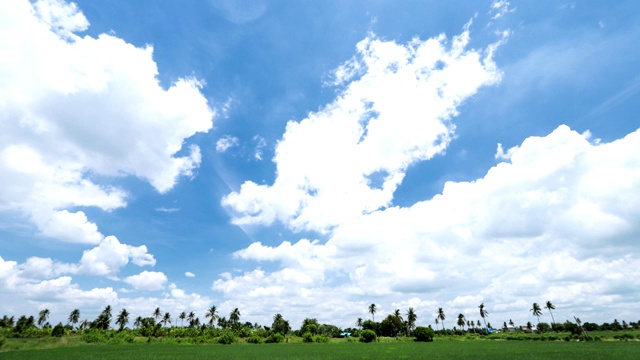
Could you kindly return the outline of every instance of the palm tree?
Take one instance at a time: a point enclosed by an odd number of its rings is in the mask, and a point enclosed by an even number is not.
[[[117,317],[116,322],[120,327],[119,326],[119,331],[122,331],[128,322],[129,320],[129,314],[126,309],[123,308],[122,310]]]
[[[555,306],[550,302],[552,301],[547,301],[546,304],[545,308],[548,309],[552,317],[552,324],[555,325],[555,320],[553,314],[551,310],[555,310]]]
[[[193,327],[195,318],[195,314],[192,310],[188,315],[189,327]]]
[[[436,316],[435,323],[436,327],[439,323],[439,320]]]
[[[238,308],[236,308],[230,313],[230,317],[229,320],[233,325],[237,325],[239,322],[241,314]]]
[[[512,319],[510,319],[509,324],[509,325],[513,327],[514,325],[514,321],[513,323]]]
[[[159,322],[159,320],[162,316],[162,315],[161,311],[159,307],[157,307],[152,314],[156,321],[157,322]]]
[[[45,308],[39,312],[39,317],[37,323],[42,329],[42,327],[46,322],[50,314],[50,312],[49,310]]]
[[[363,323],[363,319],[359,317],[357,320],[356,324],[359,328],[360,330],[362,327]]]
[[[215,305],[212,305],[207,312],[205,316],[206,318],[210,318],[209,325],[212,327],[214,327],[214,321],[216,321],[218,319],[217,308]]]
[[[138,328],[139,327],[140,327],[143,321],[143,318],[140,316],[139,316],[135,319],[134,323],[134,327]]]
[[[171,316],[169,312],[166,312],[163,317],[162,322],[163,322],[165,327],[167,326],[167,323],[171,323]]]
[[[483,321],[485,324],[485,329],[487,329],[487,327],[485,317],[488,317],[488,313],[484,308],[484,303],[481,303],[479,306],[480,311],[480,315],[483,320]]]
[[[408,335],[409,337],[411,333],[411,332],[415,325],[416,319],[417,321],[417,316],[413,308],[411,307],[410,307],[407,312],[406,317],[407,315]]]
[[[80,317],[80,313],[79,309],[74,309],[70,314],[68,320],[68,322],[74,325],[78,323]]]
[[[182,311],[179,316],[179,318],[181,321],[181,325],[183,328],[183,323],[185,319],[187,316],[186,312],[184,311]]]
[[[375,315],[377,308],[376,310],[376,306],[373,302],[369,307],[369,312],[372,316],[373,323],[374,321],[375,323]]]
[[[539,318],[542,314],[540,306],[536,303],[534,302],[531,309],[530,310],[533,314],[533,315],[537,317],[538,321],[538,325],[540,323]]]
[[[438,310],[437,319],[438,319],[442,322],[443,332],[445,328],[444,325],[444,321],[446,317],[442,308],[440,307]]]
[[[461,327],[462,327],[463,331],[464,329],[465,324],[466,324],[464,315],[461,312],[458,316],[457,325]]]

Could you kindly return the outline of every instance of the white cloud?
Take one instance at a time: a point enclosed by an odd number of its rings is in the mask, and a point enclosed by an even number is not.
[[[134,264],[140,266],[153,266],[156,262],[153,256],[147,252],[147,248],[144,245],[136,247],[120,243],[116,237],[112,236],[107,236],[97,247],[84,251],[76,272],[81,274],[85,274],[107,276],[114,276],[130,261]]]
[[[256,143],[254,151],[254,159],[259,161],[263,160],[263,155],[264,149],[267,145],[266,140],[262,137],[258,135],[255,135],[252,140]]]
[[[448,42],[444,35],[424,41],[415,39],[405,45],[379,39],[372,34],[358,44],[356,56],[335,70],[335,85],[344,88],[333,102],[299,122],[289,122],[285,133],[277,146],[274,160],[277,166],[277,177],[273,185],[259,185],[250,181],[245,182],[238,191],[224,197],[222,203],[238,215],[233,221],[238,224],[269,224],[277,220],[296,230],[325,230],[362,215],[388,206],[408,167],[416,162],[429,159],[445,150],[453,136],[454,127],[450,120],[458,113],[457,107],[482,86],[497,83],[501,76],[491,58],[496,43],[485,50],[468,50],[469,32],[467,28]]]
[[[336,227],[326,243],[303,240],[293,244],[288,242],[272,247],[256,243],[236,253],[237,258],[252,261],[271,261],[280,263],[280,269],[270,272],[258,269],[236,276],[228,274],[215,281],[213,287],[225,294],[227,302],[257,307],[286,297],[286,307],[318,314],[315,309],[307,309],[305,293],[314,298],[356,304],[358,299],[365,299],[363,309],[345,315],[346,319],[366,315],[366,302],[373,299],[382,304],[418,304],[428,298],[438,302],[428,312],[444,306],[446,313],[474,314],[480,301],[489,307],[492,323],[513,320],[526,324],[530,303],[550,300],[558,306],[559,319],[577,314],[598,322],[611,320],[602,317],[602,306],[617,312],[618,318],[633,317],[637,312],[637,289],[640,284],[640,253],[635,245],[640,234],[640,172],[638,165],[640,150],[640,130],[610,143],[590,143],[586,137],[562,125],[545,137],[530,137],[509,152],[509,162],[503,162],[490,169],[484,177],[472,182],[447,182],[441,194],[407,208],[393,207],[370,213]],[[428,314],[421,314],[423,321],[433,318]]]
[[[32,4],[25,0],[0,3],[0,52],[12,55],[0,57],[0,123],[3,130],[0,136],[0,209],[20,212],[32,219],[44,235],[71,242],[98,243],[102,237],[95,224],[89,221],[83,212],[71,212],[68,208],[76,206],[92,206],[108,211],[125,206],[126,192],[108,185],[110,178],[130,175],[146,179],[158,192],[166,192],[173,187],[180,176],[191,176],[201,160],[199,147],[190,145],[185,155],[178,156],[186,139],[198,132],[206,132],[211,128],[213,114],[200,90],[202,84],[194,79],[178,79],[166,90],[159,85],[152,47],[137,48],[114,36],[103,34],[96,38],[75,35],[90,25],[76,5],[59,0],[38,1]]]
[[[188,277],[192,278],[195,277],[195,274],[191,272],[185,272],[185,276]]]
[[[515,11],[514,9],[510,9],[510,5],[509,1],[503,0],[497,0],[497,1],[492,2],[490,14],[493,16],[491,18],[494,20],[504,17],[507,14]]]
[[[225,135],[216,142],[216,151],[220,153],[224,153],[225,152],[230,148],[236,146],[238,146],[239,142],[238,138],[229,135]]]
[[[127,277],[123,281],[133,286],[137,290],[144,290],[149,291],[160,290],[164,288],[168,280],[165,274],[161,272],[156,272],[144,271],[139,274]]]

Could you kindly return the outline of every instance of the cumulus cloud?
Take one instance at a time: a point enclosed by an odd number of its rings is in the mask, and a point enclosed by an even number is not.
[[[295,230],[318,230],[323,231],[364,214],[389,206],[395,190],[402,181],[407,168],[416,162],[426,160],[444,152],[454,134],[455,127],[450,120],[458,114],[458,106],[484,86],[498,82],[502,76],[491,59],[496,43],[485,50],[466,49],[470,39],[468,25],[461,34],[449,40],[443,35],[426,40],[414,39],[406,44],[382,40],[371,34],[357,45],[357,55],[334,71],[334,84],[341,90],[334,101],[301,121],[288,123],[285,133],[276,148],[274,161],[277,167],[277,177],[272,185],[260,185],[247,180],[238,191],[223,197],[222,204],[235,212],[234,222],[238,224],[270,224],[278,220]]]
[[[130,276],[124,279],[123,281],[133,286],[137,290],[144,290],[148,291],[159,290],[163,289],[168,280],[165,274],[161,272],[156,272],[144,271],[139,274]]]
[[[276,247],[255,243],[235,255],[249,261],[272,261],[280,264],[280,269],[270,272],[258,269],[235,276],[227,274],[214,281],[213,288],[225,293],[229,301],[251,302],[255,300],[237,298],[234,294],[255,292],[265,303],[286,297],[286,306],[305,308],[303,294],[321,292],[345,303],[360,299],[384,299],[385,304],[416,304],[435,298],[439,300],[437,307],[430,303],[430,312],[444,306],[449,313],[475,313],[480,302],[491,304],[491,312],[497,317],[503,313],[525,322],[531,302],[552,300],[564,314],[582,314],[601,322],[599,306],[614,307],[621,317],[637,314],[637,289],[639,285],[640,254],[636,245],[640,232],[640,172],[637,165],[640,152],[640,130],[609,143],[597,143],[563,125],[547,136],[529,138],[507,152],[509,157],[489,170],[484,177],[471,182],[447,182],[441,194],[408,207],[393,207],[372,212],[336,227],[326,243],[301,240],[296,243],[284,242]],[[362,309],[346,315],[345,320],[362,315],[366,302]],[[335,283],[326,283],[327,278],[334,279]]]
[[[195,277],[195,274],[191,272],[185,272],[185,276],[188,277],[192,278]]]
[[[110,178],[131,175],[146,180],[160,193],[170,191],[180,176],[191,176],[201,160],[200,149],[193,145],[183,150],[185,140],[196,133],[209,131],[214,114],[200,90],[202,85],[198,80],[190,78],[177,79],[168,89],[161,87],[157,78],[158,72],[151,47],[138,48],[114,36],[103,34],[96,38],[76,35],[90,25],[76,5],[60,0],[42,0],[31,3],[25,0],[0,3],[0,31],[5,35],[0,38],[0,52],[12,55],[0,57],[0,123],[3,130],[0,136],[0,209],[17,211],[29,217],[38,227],[43,235],[66,241],[96,244],[104,237],[82,211],[71,212],[70,207],[90,206],[109,211],[126,205],[126,192],[108,184]]]
[[[136,247],[120,243],[116,237],[112,236],[107,236],[97,247],[84,251],[78,266],[76,272],[82,274],[109,276],[114,276],[126,265],[131,261],[134,264],[140,266],[153,266],[156,262],[153,256],[147,252],[147,248],[144,245]]]

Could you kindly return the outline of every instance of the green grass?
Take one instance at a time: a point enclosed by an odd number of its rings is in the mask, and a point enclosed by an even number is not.
[[[48,360],[63,359],[137,359],[141,360],[184,359],[327,359],[507,359],[561,359],[565,360],[578,359],[636,359],[640,353],[640,341],[594,342],[583,342],[495,341],[437,341],[432,343],[398,342],[386,342],[367,344],[342,342],[323,344],[272,344],[252,345],[248,344],[220,345],[168,345],[164,344],[100,345],[83,345],[1,352],[0,359],[44,359]]]

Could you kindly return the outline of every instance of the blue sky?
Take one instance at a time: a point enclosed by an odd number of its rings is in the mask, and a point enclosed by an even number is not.
[[[639,312],[640,136],[637,115],[640,110],[640,6],[636,2],[554,1],[321,1],[99,1],[20,1],[0,4],[0,127],[0,315],[34,314],[47,307],[54,322],[65,320],[72,309],[79,308],[83,318],[92,319],[107,305],[147,317],[156,306],[168,312],[195,311],[202,319],[207,307],[216,304],[223,316],[238,306],[243,320],[269,325],[277,312],[297,326],[306,316],[347,328],[368,315],[368,305],[375,302],[382,314],[414,307],[421,325],[432,324],[439,306],[451,317],[461,312],[472,320],[484,302],[494,326],[512,318],[517,324],[535,320],[529,311],[533,302],[553,301],[560,321],[577,316],[586,321],[636,320]]]

